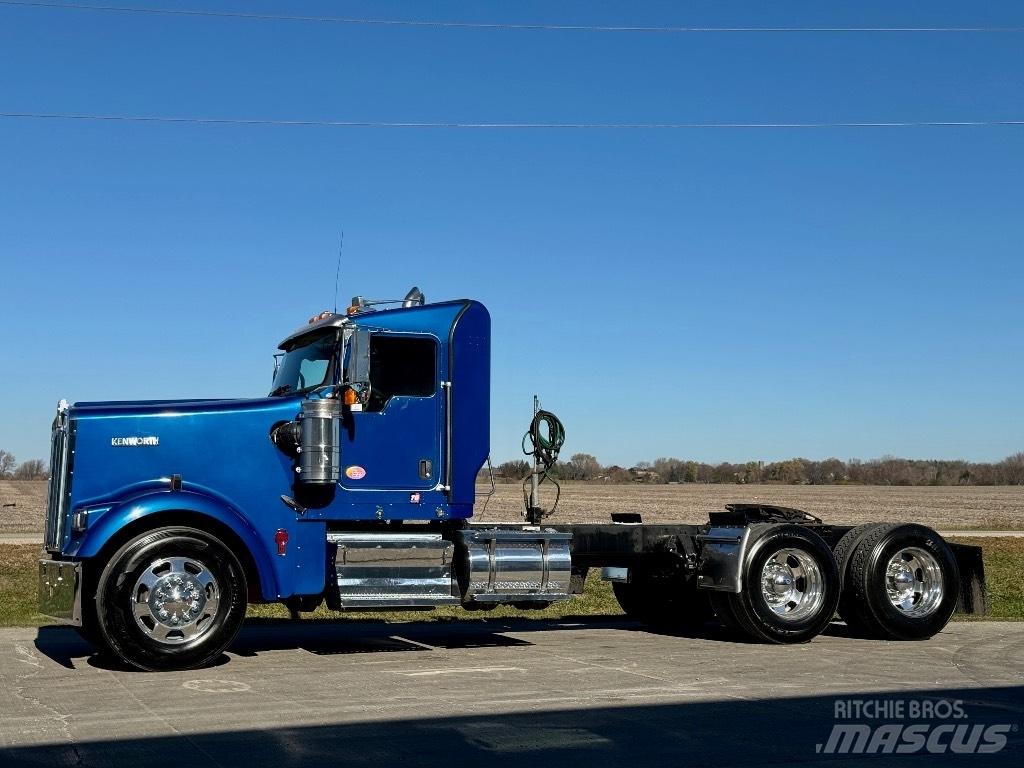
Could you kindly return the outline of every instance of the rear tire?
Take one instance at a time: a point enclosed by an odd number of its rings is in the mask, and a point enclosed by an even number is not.
[[[126,544],[110,560],[98,578],[97,602],[98,627],[107,646],[126,663],[144,670],[188,669],[206,666],[219,657],[235,637],[243,622],[246,606],[246,584],[243,569],[234,554],[216,538],[202,530],[180,527],[170,527],[151,531]]]
[[[746,557],[742,567],[742,591],[738,593],[716,591],[712,593],[712,603],[721,621],[728,628],[758,642],[783,644],[807,642],[822,631],[832,620],[840,594],[840,577],[832,551],[818,534],[801,526],[789,524],[758,524],[751,526]]]
[[[630,569],[631,582],[612,582],[612,589],[618,603],[626,615],[653,628],[668,631],[679,631],[700,627],[714,616],[706,592],[697,589],[695,581],[678,578],[653,576],[642,571]]]
[[[853,611],[851,600],[851,591],[846,588],[849,580],[849,564],[855,550],[865,536],[873,530],[885,524],[877,523],[867,523],[855,527],[842,536],[835,547],[834,552],[843,587],[837,611],[841,618],[846,619]]]
[[[922,640],[932,637],[946,625],[954,612],[959,598],[959,573],[955,556],[947,543],[933,529],[917,524],[884,524],[873,527],[859,541],[850,559],[844,599],[844,618],[851,629],[864,636],[896,640]]]
[[[733,609],[734,601],[731,594],[714,591],[709,594],[709,601],[715,615],[728,633],[745,638],[749,633],[737,617]]]

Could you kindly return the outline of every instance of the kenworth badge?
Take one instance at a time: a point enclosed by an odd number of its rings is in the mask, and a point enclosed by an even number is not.
[[[129,436],[125,437],[115,437],[111,438],[111,445],[114,447],[130,447],[155,446],[159,446],[159,437],[155,436]]]

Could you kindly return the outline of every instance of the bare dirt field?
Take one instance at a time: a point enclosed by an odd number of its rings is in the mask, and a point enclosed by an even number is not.
[[[29,533],[42,532],[47,482],[43,481],[20,481],[0,480],[0,534]]]
[[[721,509],[725,503],[745,501],[772,503],[803,509],[830,522],[852,524],[876,520],[916,521],[942,529],[1024,529],[1024,486],[985,487],[790,486],[786,485],[610,485],[564,482],[561,500],[552,522],[607,522],[612,511],[635,511],[651,522],[704,522],[709,511]],[[46,482],[0,481],[0,534],[42,533]],[[522,506],[520,484],[498,484],[494,495],[488,502],[484,495],[490,488],[478,486],[477,518],[487,521],[518,520]],[[549,507],[554,497],[554,487],[544,484],[542,502]]]
[[[722,509],[724,504],[732,502],[763,502],[802,509],[832,523],[858,524],[863,522],[892,520],[920,522],[941,529],[1024,529],[1024,486],[972,487],[810,486],[772,485],[609,485],[568,482],[562,484],[561,500],[551,522],[607,522],[611,512],[640,512],[646,522],[706,522],[708,512]],[[498,484],[483,514],[483,519],[493,521],[518,519],[523,505],[520,484]],[[544,484],[541,505],[549,508],[554,498],[554,487]],[[478,486],[477,520],[481,516],[488,487]]]

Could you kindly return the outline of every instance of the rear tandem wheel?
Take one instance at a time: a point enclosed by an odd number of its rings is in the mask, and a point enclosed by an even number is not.
[[[840,577],[831,549],[818,534],[802,526],[791,524],[755,524],[750,527],[747,553],[741,569],[742,590],[738,593],[711,591],[711,604],[726,629],[756,641],[783,644],[807,642],[818,634],[830,623],[840,596]]]
[[[618,603],[626,615],[653,628],[668,631],[679,631],[699,627],[714,616],[706,591],[697,589],[695,579],[688,580],[677,576],[660,576],[638,569],[630,568],[630,582],[612,582],[612,589]]]
[[[946,541],[932,529],[918,524],[874,524],[847,533],[837,547],[837,556],[844,549],[844,583],[840,609],[842,617],[853,631],[863,636],[895,640],[918,640],[930,638],[948,623],[959,600],[959,572],[955,556]]]

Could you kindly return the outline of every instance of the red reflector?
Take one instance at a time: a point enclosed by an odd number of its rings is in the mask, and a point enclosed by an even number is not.
[[[288,532],[284,529],[278,529],[275,534],[274,538],[277,548],[277,554],[283,557],[286,553],[286,549],[289,538]]]

